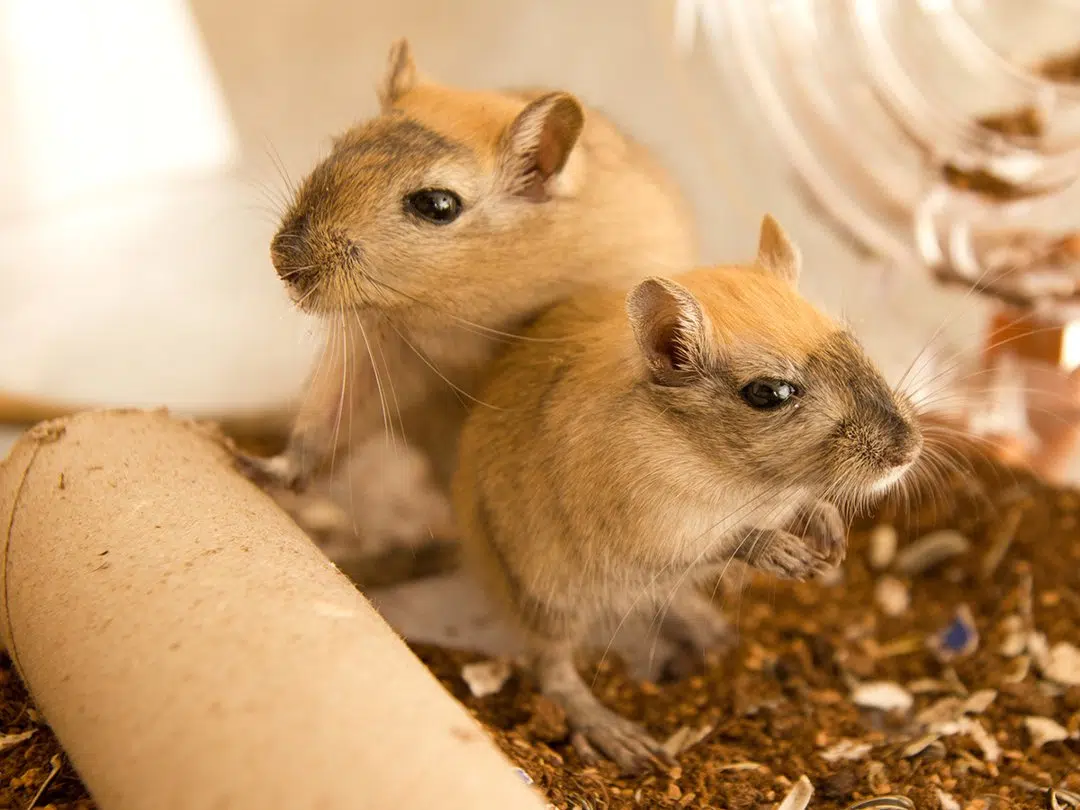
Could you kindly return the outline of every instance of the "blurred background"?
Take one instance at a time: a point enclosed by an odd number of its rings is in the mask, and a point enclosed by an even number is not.
[[[806,293],[829,310],[849,317],[878,359],[897,377],[961,298],[941,292],[917,267],[896,272],[851,250],[796,194],[780,145],[736,101],[737,87],[719,74],[700,32],[692,53],[676,47],[676,4],[662,0],[548,0],[537,2],[412,0],[394,3],[348,0],[0,0],[0,391],[99,404],[169,405],[185,412],[210,413],[280,404],[301,388],[314,347],[313,325],[291,309],[269,263],[268,246],[287,181],[299,179],[326,150],[331,136],[376,111],[374,88],[393,38],[408,35],[422,69],[442,81],[480,87],[530,82],[568,88],[599,107],[659,153],[686,188],[697,208],[705,261],[740,260],[752,255],[757,222],[764,211],[773,211],[801,243],[807,259]],[[977,337],[975,314],[949,326],[960,341]]]
[[[1024,65],[1065,46],[1060,34],[1078,31],[1076,3],[921,0],[786,0],[459,0],[0,0],[0,394],[90,405],[169,406],[183,413],[212,416],[284,405],[301,390],[318,342],[318,325],[293,310],[270,264],[268,246],[288,189],[326,152],[331,136],[377,112],[374,88],[393,40],[407,35],[421,70],[441,82],[476,87],[539,84],[572,90],[655,150],[685,188],[696,209],[703,262],[745,261],[753,255],[760,216],[771,211],[793,235],[805,254],[803,293],[828,311],[849,321],[891,380],[898,382],[926,346],[934,348],[915,368],[942,405],[955,404],[949,369],[959,360],[976,361],[994,308],[985,298],[934,281],[930,268],[945,265],[955,222],[1049,219],[1080,210],[1050,193],[1046,206],[990,206],[939,191],[942,160],[959,161],[962,170],[990,167],[1018,185],[1068,181],[1074,165],[1067,90],[1047,101],[1046,85],[1026,78]],[[1043,144],[973,138],[961,120],[995,108],[1055,102],[1064,128]],[[419,596],[401,600],[380,603],[392,622],[408,627]],[[0,451],[18,431],[0,428]],[[1050,360],[1069,371],[1080,358]],[[940,228],[942,211],[963,212]],[[418,634],[446,641],[428,625]]]

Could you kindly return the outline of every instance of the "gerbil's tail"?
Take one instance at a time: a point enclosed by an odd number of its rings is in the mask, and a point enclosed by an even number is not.
[[[218,416],[210,415],[196,417],[201,421],[213,421],[245,451],[260,455],[270,455],[283,447],[289,432],[292,416],[289,408],[278,409]],[[28,427],[43,421],[71,415],[84,410],[92,410],[99,406],[81,404],[0,392],[0,425]]]

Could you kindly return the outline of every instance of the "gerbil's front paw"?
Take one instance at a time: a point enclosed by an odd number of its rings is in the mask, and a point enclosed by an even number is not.
[[[600,757],[596,749],[616,764],[624,774],[635,774],[647,769],[658,769],[676,764],[674,759],[640,726],[598,704],[587,712],[581,712],[575,717],[568,717],[572,730],[572,742],[579,755],[586,763],[595,763]]]
[[[263,487],[274,487],[299,492],[307,488],[309,480],[295,460],[287,454],[281,454],[268,458],[260,458],[237,452],[234,457],[237,468],[248,478]]]
[[[814,542],[788,532],[777,530],[764,530],[744,544],[749,547],[743,560],[752,567],[784,579],[804,581],[824,573],[832,567],[828,560],[814,548]]]
[[[835,567],[841,564],[846,557],[847,545],[847,529],[846,524],[838,509],[832,504],[825,501],[819,501],[801,510],[794,526],[796,534],[802,534],[813,543],[814,547],[828,562],[830,566]]]

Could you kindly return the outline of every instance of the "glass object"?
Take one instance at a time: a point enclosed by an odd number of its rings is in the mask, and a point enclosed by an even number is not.
[[[960,417],[969,430],[987,432],[989,413],[1020,391],[1022,407],[1011,407],[1010,440],[1025,443],[1027,460],[1050,477],[1062,472],[1080,433],[1080,345],[1080,171],[1080,1],[1058,0],[686,0],[676,3],[676,32],[685,47],[700,27],[714,63],[724,80],[744,86],[744,96],[772,133],[796,180],[832,224],[863,250],[899,267],[929,272],[942,283],[975,290],[998,308],[988,325],[979,391],[971,391]]]

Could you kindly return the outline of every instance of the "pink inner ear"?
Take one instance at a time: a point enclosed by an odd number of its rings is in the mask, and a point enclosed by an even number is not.
[[[564,110],[557,106],[550,110],[544,121],[537,146],[535,158],[536,168],[544,179],[549,178],[563,168],[574,140],[574,123],[568,120]]]
[[[678,328],[674,321],[658,324],[653,337],[653,351],[657,360],[670,370],[677,370],[687,367],[690,363],[690,359],[684,343],[680,339]]]
[[[539,141],[536,157],[536,164],[539,171],[545,179],[558,172],[564,161],[564,157],[559,138],[558,125],[552,116],[545,121]]]

